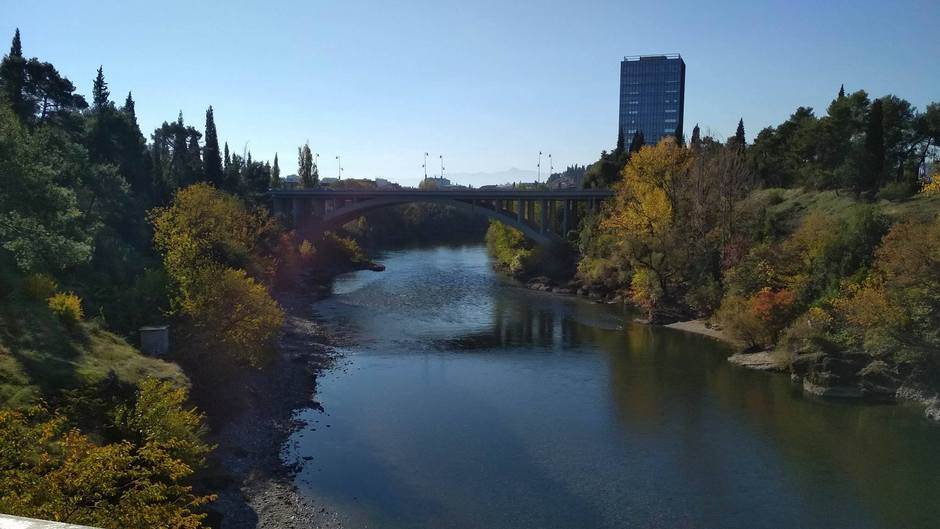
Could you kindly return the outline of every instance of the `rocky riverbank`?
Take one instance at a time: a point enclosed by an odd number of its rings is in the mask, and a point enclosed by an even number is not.
[[[243,372],[227,383],[236,385],[245,399],[231,407],[237,410],[229,414],[211,410],[209,414],[213,427],[211,440],[218,445],[211,457],[205,479],[206,487],[218,494],[218,500],[210,505],[210,524],[225,529],[278,528],[342,528],[343,520],[327,504],[309,500],[297,492],[292,481],[293,468],[282,461],[280,455],[282,444],[299,425],[293,418],[294,410],[315,404],[314,395],[317,374],[336,360],[335,336],[329,336],[311,316],[310,307],[324,292],[314,287],[305,292],[279,295],[278,300],[286,312],[285,328],[278,345],[278,355],[273,364],[264,369]]]
[[[890,365],[867,354],[858,352],[810,353],[793,355],[773,350],[746,350],[743,344],[704,320],[687,320],[664,323],[664,327],[702,335],[724,341],[739,350],[727,359],[734,366],[761,371],[788,373],[795,384],[799,384],[806,394],[826,398],[853,399],[876,401],[909,401],[924,406],[927,419],[940,421],[940,392],[936,389],[940,384],[932,383],[928,375],[904,364]],[[559,283],[545,276],[519,279],[530,289],[563,294],[575,294],[599,303],[624,303],[622,296],[598,286],[588,286],[573,280]],[[641,323],[652,323],[643,319]]]

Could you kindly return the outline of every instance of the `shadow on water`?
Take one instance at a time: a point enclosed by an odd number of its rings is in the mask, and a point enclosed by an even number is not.
[[[356,273],[336,281],[335,295],[314,307],[330,324],[343,326],[355,339],[344,366],[320,380],[318,398],[330,413],[311,411],[301,414],[311,425],[295,436],[287,458],[313,457],[297,478],[302,489],[338,504],[374,527],[526,528],[599,527],[704,527],[933,528],[940,517],[940,432],[905,406],[861,406],[807,400],[785,377],[734,369],[724,360],[730,350],[714,339],[633,324],[615,308],[519,288],[492,273],[483,248],[396,251],[388,256],[386,274]]]

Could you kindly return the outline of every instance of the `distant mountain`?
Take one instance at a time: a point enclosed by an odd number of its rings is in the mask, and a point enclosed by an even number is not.
[[[477,187],[484,185],[495,185],[507,183],[520,182],[533,182],[537,179],[538,173],[536,170],[526,170],[515,168],[511,168],[506,170],[493,172],[459,173],[445,173],[445,175],[454,185],[470,185]],[[543,181],[548,178],[548,170],[543,170],[541,176]]]

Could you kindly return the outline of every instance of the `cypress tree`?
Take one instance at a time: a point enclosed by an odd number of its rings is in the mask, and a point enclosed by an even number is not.
[[[685,142],[685,140],[684,136],[680,130],[678,126],[677,126],[674,132],[674,137],[676,141],[679,146],[684,146]]]
[[[742,148],[746,145],[745,131],[743,123],[743,117],[739,121],[736,131],[731,143],[736,146]]]
[[[838,99],[842,99],[845,97],[844,84],[842,84],[841,86],[840,84],[840,89],[837,97]]]
[[[100,110],[108,106],[110,103],[109,99],[110,95],[103,73],[103,69],[100,65],[93,86],[93,104],[95,110]]]
[[[859,186],[859,191],[873,191],[880,187],[885,165],[885,150],[882,99],[877,99],[871,104],[865,139],[866,168],[861,172],[863,176]]]
[[[316,184],[313,174],[313,159],[312,152],[310,149],[309,144],[305,143],[303,147],[298,147],[298,176],[302,187],[307,188],[314,187]]]
[[[135,103],[132,97],[132,93],[130,91],[121,110],[125,113],[136,123],[136,118]]]
[[[698,124],[696,124],[693,129],[691,139],[691,147],[694,149],[698,149],[701,147],[701,143],[700,128]]]
[[[206,112],[205,137],[203,156],[206,179],[216,187],[221,188],[224,182],[223,168],[221,155],[219,149],[216,126],[214,122],[214,113],[211,104]]]
[[[279,162],[278,158],[278,154],[276,152],[274,159],[273,165],[270,172],[271,176],[271,188],[276,189],[281,187],[280,174]]]
[[[645,139],[643,134],[641,130],[637,130],[634,135],[631,144],[630,149],[630,153],[635,153],[640,151],[645,144]]]
[[[623,129],[619,127],[618,135],[615,152],[618,155],[622,154],[625,149],[625,137]]]
[[[227,171],[231,163],[231,159],[229,149],[227,142],[225,141],[224,146],[223,169]]]
[[[0,88],[6,95],[14,112],[24,123],[29,121],[33,114],[31,109],[24,95],[24,89],[26,81],[26,61],[22,55],[22,47],[19,29],[17,28],[11,44],[10,53],[0,62]]]
[[[18,28],[16,28],[14,37],[13,38],[9,55],[11,57],[18,58],[22,58],[22,50],[20,32]]]

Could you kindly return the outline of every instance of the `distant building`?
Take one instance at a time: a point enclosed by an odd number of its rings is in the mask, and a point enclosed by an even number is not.
[[[625,145],[629,148],[637,131],[641,131],[645,144],[655,144],[665,136],[683,135],[685,72],[685,63],[679,54],[625,57],[621,64],[620,106],[619,125],[624,135]]]
[[[328,186],[332,184],[340,182],[338,181],[340,180],[336,177],[325,177],[319,179],[319,184],[323,186]]]
[[[376,188],[381,190],[384,189],[393,189],[400,188],[399,185],[388,180],[383,178],[377,177],[375,181]]]

